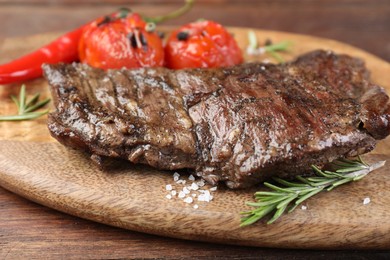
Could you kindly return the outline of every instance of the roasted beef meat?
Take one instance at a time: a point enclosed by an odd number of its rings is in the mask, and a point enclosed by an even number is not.
[[[376,146],[376,140],[385,138],[390,133],[390,111],[389,98],[383,89],[370,81],[368,72],[361,60],[344,55],[337,55],[331,52],[315,51],[298,57],[295,61],[280,65],[250,63],[228,68],[173,70],[162,68],[152,68],[112,70],[105,71],[80,64],[67,64],[44,65],[44,73],[50,85],[56,111],[49,114],[48,126],[52,136],[65,145],[84,150],[95,156],[120,158],[166,170],[188,169],[213,184],[224,181],[229,188],[241,188],[250,186],[273,176],[287,177],[307,173],[312,164],[322,165],[337,158],[362,154],[370,151]]]

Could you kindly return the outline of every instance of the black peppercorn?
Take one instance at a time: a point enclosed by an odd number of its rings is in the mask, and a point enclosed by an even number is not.
[[[185,31],[181,31],[183,32],[179,32],[177,35],[177,39],[180,41],[186,41],[189,37],[189,33]]]

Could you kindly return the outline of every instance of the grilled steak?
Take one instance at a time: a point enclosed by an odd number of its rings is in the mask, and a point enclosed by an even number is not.
[[[65,145],[85,150],[96,156],[122,158],[135,163],[147,164],[160,169],[190,169],[212,184],[223,181],[231,188],[248,187],[271,176],[292,176],[308,172],[311,164],[322,165],[337,158],[362,154],[375,148],[376,140],[385,138],[390,132],[390,111],[389,98],[382,89],[369,81],[369,74],[361,60],[324,51],[315,51],[300,57],[295,61],[281,65],[255,63],[220,69],[193,69],[172,71],[164,68],[104,71],[79,64],[66,65],[62,64],[44,66],[44,73],[49,82],[56,109],[49,115],[48,126],[52,136]]]

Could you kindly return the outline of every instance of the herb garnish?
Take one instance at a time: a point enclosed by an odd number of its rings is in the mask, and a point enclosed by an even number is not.
[[[168,14],[155,17],[143,17],[143,18],[146,22],[158,24],[159,23],[165,22],[165,21],[176,18],[188,12],[193,6],[195,2],[195,0],[184,0],[184,2],[185,4],[180,8]]]
[[[248,36],[249,44],[247,50],[248,54],[259,54],[268,53],[274,57],[277,61],[281,63],[285,62],[283,58],[277,52],[289,50],[287,49],[293,44],[289,41],[284,41],[274,44],[267,45],[263,47],[260,47],[255,33],[254,31],[250,31],[248,32]]]
[[[345,159],[334,160],[330,165],[333,170],[322,170],[315,166],[311,166],[317,176],[309,177],[296,176],[297,182],[290,182],[278,178],[273,179],[284,187],[277,186],[267,182],[263,184],[274,191],[260,191],[255,193],[256,202],[248,202],[247,205],[255,207],[255,209],[240,213],[243,215],[240,226],[248,226],[258,221],[264,217],[274,212],[273,216],[266,224],[270,224],[277,220],[287,209],[290,214],[296,207],[309,198],[324,190],[329,191],[336,187],[346,183],[359,180],[366,176],[370,172],[385,165],[385,161],[381,161],[371,165],[369,165],[362,160],[360,156],[353,160]]]
[[[38,112],[34,112],[47,104],[51,100],[48,98],[39,102],[40,93],[35,94],[30,100],[26,100],[26,92],[25,85],[22,85],[21,89],[19,93],[19,98],[12,95],[11,98],[17,106],[18,110],[18,115],[8,115],[0,116],[0,121],[17,121],[33,119],[37,118],[49,112],[49,110]]]

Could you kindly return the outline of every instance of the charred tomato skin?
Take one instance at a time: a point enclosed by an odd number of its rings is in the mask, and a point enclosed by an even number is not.
[[[115,14],[97,19],[84,28],[83,34],[79,42],[78,49],[80,61],[94,67],[105,69],[133,68],[146,67],[156,67],[163,66],[164,62],[164,51],[162,41],[158,34],[153,31],[147,30],[147,24],[139,14],[131,13],[123,17],[119,17]]]
[[[242,52],[234,38],[223,26],[213,21],[206,20],[204,21],[199,21],[185,25],[174,31],[170,35],[165,46],[165,52],[166,66],[172,69],[195,68],[207,68],[231,66],[239,64],[243,62],[243,57]]]

